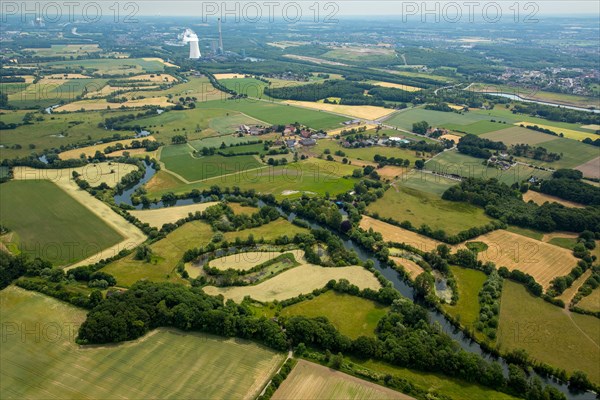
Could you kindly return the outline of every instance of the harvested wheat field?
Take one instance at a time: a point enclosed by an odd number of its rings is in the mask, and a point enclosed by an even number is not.
[[[214,75],[217,80],[232,79],[241,78],[245,78],[245,74],[231,73],[218,73]]]
[[[411,92],[419,91],[423,89],[422,88],[406,85],[388,82],[378,81],[374,82],[368,82],[374,85],[384,87],[391,88],[395,88],[406,91]]]
[[[166,66],[170,67],[174,67],[179,68],[177,65],[164,60],[162,58],[154,57],[143,57],[145,58],[141,58],[145,61],[156,61],[161,63]]]
[[[400,243],[404,243],[423,251],[429,251],[435,249],[441,242],[399,227],[387,223],[368,216],[363,215],[360,224],[361,228],[368,231],[371,227],[375,231],[381,233],[385,241],[390,241]]]
[[[400,257],[390,256],[389,258],[395,262],[398,266],[402,266],[407,273],[412,280],[425,271],[420,266],[413,261],[405,258]]]
[[[383,167],[376,170],[380,177],[391,180],[399,178],[410,172],[410,168],[399,167],[397,166],[387,165]],[[358,161],[352,160],[352,165],[359,165]]]
[[[538,205],[542,205],[546,202],[551,202],[549,203],[555,202],[563,205],[567,207],[582,208],[586,207],[581,204],[566,200],[553,196],[531,190],[528,190],[524,195],[523,193],[523,198],[525,202],[532,201]]]
[[[271,399],[278,400],[336,399],[353,400],[397,399],[406,400],[413,399],[412,397],[385,387],[366,381],[321,365],[303,360],[299,360],[295,367],[273,395]]]
[[[291,250],[289,251],[267,251],[247,252],[239,253],[215,259],[209,262],[209,266],[221,270],[234,269],[244,271],[250,270],[256,266],[271,260],[283,254],[292,254],[297,262],[305,264],[304,251],[300,250]]]
[[[345,130],[347,131],[353,128],[366,127],[366,131],[367,130],[375,129],[378,126],[374,124],[359,124],[361,125],[357,125],[345,126],[331,130],[327,131],[328,136],[334,136],[339,134],[343,131]]]
[[[81,154],[85,154],[86,157],[91,157],[95,155],[96,151],[99,151],[103,153],[106,148],[110,146],[114,146],[119,143],[126,147],[131,145],[132,141],[141,141],[146,139],[151,141],[155,141],[154,137],[150,135],[142,139],[128,139],[120,140],[98,144],[93,145],[69,150],[59,153],[59,157],[63,160],[72,159],[79,159]],[[140,150],[145,151],[145,149],[132,149],[129,151]]]
[[[441,136],[440,135],[440,139],[444,139],[453,141],[456,143],[458,143],[461,138],[462,137],[454,134],[446,134]]]
[[[69,73],[67,74],[50,74],[45,76],[45,78],[54,79],[82,79],[91,78],[91,76],[77,73]]]
[[[202,288],[208,295],[217,295],[221,294],[227,299],[231,299],[237,302],[241,302],[245,296],[249,296],[258,301],[265,302],[277,300],[279,301],[295,297],[301,294],[307,294],[316,289],[322,288],[331,280],[347,279],[351,283],[362,289],[367,288],[378,290],[381,286],[378,280],[372,273],[360,266],[334,267],[330,268],[309,264],[304,264],[281,273],[270,279],[256,285],[236,287],[219,287],[209,286]]]
[[[362,118],[372,120],[391,114],[395,110],[376,106],[357,106],[321,103],[306,101],[299,101],[287,100],[282,102],[284,103],[296,106],[330,112],[344,115],[356,118]]]
[[[185,218],[191,213],[201,212],[211,206],[218,204],[218,202],[208,202],[204,203],[199,203],[181,206],[167,207],[158,209],[136,210],[129,211],[129,213],[135,217],[143,223],[147,223],[151,226],[160,228],[167,223],[174,223],[180,219]]]
[[[585,163],[574,168],[575,169],[580,171],[583,173],[584,177],[595,178],[597,179],[600,178],[600,157],[597,157]]]
[[[547,289],[551,280],[556,277],[566,275],[577,265],[577,259],[573,256],[571,251],[563,248],[504,230],[496,230],[476,238],[475,240],[487,244],[488,249],[479,253],[480,260],[494,262],[498,268],[503,266],[511,270],[517,269],[533,276],[537,283]],[[455,248],[465,248],[463,243]]]
[[[593,130],[595,131],[600,130],[600,125],[596,124],[588,124],[590,125],[585,125],[581,126],[581,128],[586,129]]]

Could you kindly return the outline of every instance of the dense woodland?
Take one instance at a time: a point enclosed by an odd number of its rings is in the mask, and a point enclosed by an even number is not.
[[[577,170],[558,170],[553,173],[553,179],[543,181],[539,186],[539,191],[546,194],[556,196],[560,198],[585,205],[596,206],[600,205],[600,188],[581,181],[583,174]]]

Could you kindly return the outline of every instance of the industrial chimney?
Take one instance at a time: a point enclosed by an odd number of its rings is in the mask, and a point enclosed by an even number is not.
[[[189,43],[189,51],[190,49],[189,58],[192,59],[200,59],[201,55],[199,47],[199,41],[198,37],[195,32],[190,29],[186,29],[183,35],[183,43]]]
[[[219,47],[218,49],[220,54],[224,54],[223,42],[222,37],[221,22],[221,18],[218,18],[218,22],[219,40]]]

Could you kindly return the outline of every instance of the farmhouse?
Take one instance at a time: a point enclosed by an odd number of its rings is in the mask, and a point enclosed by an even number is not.
[[[298,142],[303,146],[312,146],[316,145],[317,141],[316,140],[311,138],[306,138],[308,139],[302,139]]]

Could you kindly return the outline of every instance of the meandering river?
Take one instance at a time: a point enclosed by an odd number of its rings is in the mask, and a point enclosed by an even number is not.
[[[457,329],[447,320],[445,316],[436,310],[428,309],[430,321],[439,323],[443,331],[451,337],[466,351],[480,355],[487,359],[499,361],[507,375],[508,365],[504,359],[496,358],[481,348],[479,344],[468,337],[461,331]],[[401,279],[397,271],[384,265],[370,254],[347,237],[340,237],[346,249],[354,250],[362,261],[372,260],[375,264],[375,269],[381,273],[384,277],[392,283],[393,287],[410,300],[415,301],[413,288]],[[131,196],[137,189],[150,180],[156,171],[151,164],[146,163],[146,171],[142,179],[135,185],[119,194],[115,195],[114,200],[117,205],[124,203],[141,210],[142,204],[134,206],[131,200]],[[555,387],[566,395],[568,399],[577,400],[596,400],[596,395],[591,392],[571,392],[567,385],[537,374],[533,372],[533,376],[538,376],[543,383]],[[183,199],[175,202],[174,206],[191,204],[203,200]],[[279,207],[279,212],[291,222],[295,217],[294,213],[287,214]],[[153,209],[167,207],[161,202],[153,203],[148,207]],[[308,221],[312,228],[323,228],[320,224]],[[259,201],[259,207],[265,206],[263,202]]]

